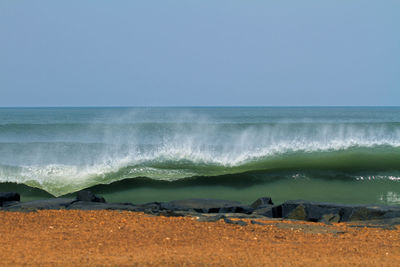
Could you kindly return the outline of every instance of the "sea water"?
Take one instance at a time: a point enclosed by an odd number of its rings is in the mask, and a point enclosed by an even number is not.
[[[67,195],[86,188],[103,195],[107,201],[130,202],[138,203],[198,197],[238,200],[247,203],[261,196],[271,196],[276,203],[291,199],[353,203],[400,204],[400,107],[187,107],[91,108],[0,108],[0,191],[16,190],[21,192],[22,200]]]

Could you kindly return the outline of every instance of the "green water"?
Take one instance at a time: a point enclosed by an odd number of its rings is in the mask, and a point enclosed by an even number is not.
[[[198,197],[239,200],[247,204],[261,196],[271,196],[276,203],[291,199],[301,199],[347,203],[364,203],[399,204],[400,186],[400,107],[333,107],[329,108],[307,107],[302,108],[294,107],[277,108],[263,107],[213,107],[189,108],[0,108],[0,191],[21,191],[23,201],[55,196],[72,195],[83,188],[89,188],[112,202],[131,202],[138,203]]]
[[[303,199],[315,201],[344,203],[363,204],[375,203],[384,204],[400,204],[400,185],[396,182],[375,182],[365,181],[349,182],[318,180],[309,180],[305,181],[287,180],[284,179],[273,183],[252,185],[244,187],[229,187],[218,185],[210,185],[170,188],[156,188],[146,187],[132,188],[114,193],[110,193],[99,191],[109,202],[123,202],[128,200],[134,203],[143,203],[155,201],[168,201],[177,199],[196,198],[211,198],[231,200],[236,200],[245,203],[250,203],[259,197],[266,196],[272,197],[274,203],[280,203],[292,199]]]

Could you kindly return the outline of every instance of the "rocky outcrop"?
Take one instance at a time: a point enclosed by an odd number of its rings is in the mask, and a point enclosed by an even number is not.
[[[275,211],[276,217],[279,217],[287,219],[292,219],[309,221],[314,222],[347,222],[358,221],[381,220],[400,217],[400,206],[368,205],[356,205],[338,204],[318,202],[313,202],[301,200],[297,200],[295,201],[288,201],[280,205],[273,207]]]
[[[243,204],[239,202],[234,201],[211,199],[187,199],[185,200],[179,200],[163,203],[161,203],[160,208],[164,210],[185,211],[194,211],[200,213],[241,213],[250,214],[254,209],[249,206]]]
[[[246,226],[248,224],[244,221],[240,220],[232,220],[228,218],[224,218],[224,222],[228,224],[234,224],[242,226]]]
[[[254,214],[260,215],[272,218],[278,218],[280,217],[278,213],[275,205],[265,204],[266,205],[261,205],[257,207],[258,208],[254,210],[253,213]]]
[[[266,205],[269,206],[269,205],[273,205],[272,199],[269,197],[263,197],[259,198],[250,205],[253,209],[257,209],[262,207]]]
[[[2,192],[4,193],[0,193],[0,207],[18,203],[20,201],[20,197],[19,193],[13,192]]]
[[[6,206],[8,207],[3,207],[3,210],[12,211],[18,211],[27,212],[40,210],[49,209],[65,209],[76,199],[70,198],[51,198],[53,199],[38,200],[26,202],[23,202],[12,205]]]
[[[73,210],[109,210],[138,211],[142,211],[136,207],[136,206],[132,204],[116,203],[91,202],[86,201],[75,201],[66,207],[66,209]]]
[[[246,224],[244,221],[232,220],[232,218],[259,219],[266,219],[270,218],[300,220],[312,222],[336,223],[339,222],[369,222],[377,224],[394,225],[400,224],[400,206],[370,205],[352,205],[317,202],[313,202],[302,200],[296,200],[288,201],[278,205],[274,205],[271,199],[267,197],[259,198],[249,206],[236,201],[212,199],[194,199],[178,200],[167,202],[154,202],[143,204],[119,203],[107,203],[103,197],[97,196],[89,191],[82,191],[78,193],[76,198],[57,198],[19,203],[19,193],[0,193],[0,209],[7,211],[34,211],[44,209],[66,209],[89,210],[119,210],[143,212],[153,215],[164,216],[190,216],[197,217],[198,221],[213,222],[218,221],[223,219],[226,223],[242,225]]]

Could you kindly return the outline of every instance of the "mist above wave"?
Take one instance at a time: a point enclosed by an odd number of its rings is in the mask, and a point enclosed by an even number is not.
[[[399,110],[393,113],[385,111],[381,115],[365,111],[344,110],[292,109],[211,109],[154,109],[132,110],[109,110],[105,109],[93,110],[43,110],[27,113],[13,119],[0,120],[0,182],[9,181],[30,184],[44,189],[56,195],[74,191],[99,183],[107,183],[117,180],[136,177],[149,177],[154,179],[173,180],[194,176],[213,176],[259,170],[298,168],[304,170],[324,166],[336,170],[352,164],[367,167],[369,163],[376,167],[393,168],[384,162],[399,159],[400,137]],[[329,155],[327,161],[319,161],[317,157]],[[329,160],[337,163],[328,165]],[[373,160],[367,157],[372,153]],[[346,153],[334,154],[341,151]]]
[[[333,150],[309,152],[299,151],[280,154],[259,156],[253,157],[235,164],[220,164],[221,159],[201,158],[196,159],[192,155],[188,157],[181,154],[177,156],[176,154],[160,155],[153,157],[146,156],[136,160],[130,157],[110,159],[101,163],[73,165],[61,164],[50,164],[14,166],[0,165],[0,182],[7,182],[22,183],[43,189],[55,195],[60,195],[77,191],[98,184],[106,184],[129,178],[146,177],[157,180],[174,181],[185,178],[199,176],[209,176],[207,177],[254,172],[262,172],[266,174],[277,173],[290,173],[295,176],[310,172],[321,171],[329,173],[332,177],[346,175],[355,179],[359,177],[373,177],[377,174],[382,179],[387,178],[394,181],[391,177],[398,177],[400,173],[400,168],[398,164],[400,157],[400,149],[386,146],[377,147],[354,147],[342,150]]]
[[[9,136],[4,131],[0,131],[0,154],[3,164],[18,165],[50,163],[55,164],[88,164],[103,163],[111,160],[125,158],[132,162],[160,158],[175,160],[184,159],[227,165],[237,165],[253,158],[298,151],[308,152],[345,149],[351,147],[400,146],[400,125],[392,123],[385,124],[309,123],[244,124],[240,123],[220,124],[204,122],[204,119],[190,123],[171,123],[131,124],[125,128],[111,124],[106,124],[101,126],[89,124],[70,131],[65,129],[65,125],[59,129],[56,125],[44,126],[46,134],[42,134],[33,126],[34,130],[28,128],[19,134],[15,132]]]

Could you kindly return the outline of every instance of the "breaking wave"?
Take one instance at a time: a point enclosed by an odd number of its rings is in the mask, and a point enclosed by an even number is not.
[[[252,172],[256,172],[268,174],[279,173],[290,173],[295,177],[299,175],[324,175],[328,174],[332,177],[346,175],[351,178],[358,179],[368,179],[375,178],[395,180],[400,178],[400,148],[383,145],[382,146],[366,147],[353,146],[345,149],[335,150],[331,149],[311,151],[300,150],[281,153],[264,153],[260,152],[233,157],[229,155],[222,157],[202,156],[198,154],[185,154],[178,151],[173,151],[168,154],[161,152],[157,155],[150,156],[148,155],[141,158],[127,156],[123,158],[106,161],[101,164],[81,165],[54,164],[22,166],[0,165],[0,182],[8,182],[21,183],[42,189],[56,196],[73,192],[99,184],[107,184],[129,178],[144,177],[158,180],[173,181],[190,177],[231,175]]]
[[[154,180],[175,181],[192,177],[215,177],[232,175],[232,179],[237,179],[238,174],[257,172],[277,179],[281,176],[304,177],[345,177],[358,180],[367,179],[396,180],[400,175],[400,109],[320,109],[304,108],[272,109],[230,108],[222,109],[208,108],[188,110],[154,108],[130,111],[115,109],[88,109],[0,110],[0,183],[10,182],[24,184],[42,189],[56,196],[62,195],[100,184],[108,184],[130,178],[146,177]]]

